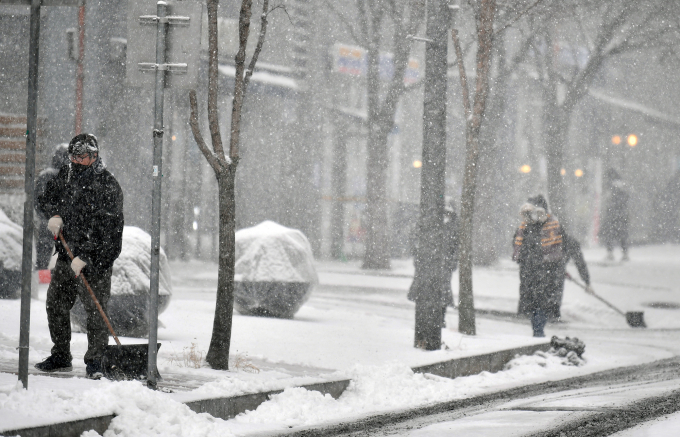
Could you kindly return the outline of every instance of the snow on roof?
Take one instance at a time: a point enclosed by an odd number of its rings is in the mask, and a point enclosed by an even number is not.
[[[588,92],[591,96],[599,100],[607,103],[611,105],[641,113],[646,116],[678,126],[680,126],[680,119],[669,115],[665,113],[633,101],[628,100],[621,98],[608,95],[602,90],[594,89],[589,89]]]
[[[314,260],[310,244],[304,234],[298,230],[288,228],[272,221],[265,221],[256,226],[239,230],[235,235],[236,244],[235,249],[236,255],[235,272],[239,281],[263,282],[300,282],[318,284],[318,277],[313,262]]]
[[[294,79],[284,76],[261,71],[256,71],[252,74],[251,81],[273,86],[298,90],[298,85]],[[219,73],[231,78],[235,77],[236,71],[235,66],[229,65],[219,65],[218,68]]]

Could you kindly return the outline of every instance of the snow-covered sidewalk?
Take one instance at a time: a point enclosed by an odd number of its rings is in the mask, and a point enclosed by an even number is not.
[[[631,262],[625,265],[599,263],[605,253],[598,250],[586,251],[595,289],[627,311],[643,307],[650,330],[631,330],[621,317],[569,283],[565,291],[562,323],[548,325],[547,335],[576,336],[586,341],[585,366],[564,366],[556,357],[536,356],[515,359],[505,371],[449,380],[411,372],[411,367],[537,343],[527,322],[500,317],[477,317],[477,336],[461,336],[457,331],[457,313],[450,309],[443,334],[444,349],[430,353],[413,348],[414,306],[405,298],[412,274],[412,262],[396,260],[392,271],[367,273],[358,269],[358,263],[318,262],[320,286],[292,320],[242,316],[235,313],[232,340],[232,370],[224,373],[201,366],[199,357],[207,351],[212,325],[217,271],[213,263],[172,263],[174,296],[167,310],[161,316],[159,370],[171,382],[174,393],[151,392],[138,382],[116,382],[31,375],[27,392],[18,384],[16,375],[0,373],[0,431],[107,414],[117,414],[108,431],[113,435],[238,435],[315,424],[475,395],[531,383],[564,378],[616,367],[653,361],[680,353],[674,330],[680,327],[680,319],[669,303],[679,303],[680,248],[676,246],[633,248]],[[516,310],[518,281],[516,266],[503,260],[498,267],[474,270],[476,308],[508,314]],[[227,421],[192,412],[182,401],[274,390],[291,387],[254,410]],[[0,301],[0,365],[3,370],[16,369],[19,322],[19,301]],[[46,320],[43,287],[39,299],[32,302],[30,365],[49,355],[51,345]],[[338,400],[293,386],[347,378],[354,381]],[[85,375],[81,358],[87,345],[84,334],[75,333],[72,341],[75,375]],[[122,339],[131,344],[140,339]],[[667,306],[648,305],[666,302]]]

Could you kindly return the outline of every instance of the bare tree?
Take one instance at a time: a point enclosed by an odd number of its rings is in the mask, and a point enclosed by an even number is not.
[[[469,3],[473,6],[477,32],[476,77],[475,92],[471,103],[462,52],[457,30],[452,30],[452,35],[459,68],[466,125],[466,154],[463,187],[461,200],[459,286],[459,332],[469,335],[476,334],[472,280],[472,241],[477,169],[480,152],[479,136],[484,116],[489,88],[489,80],[494,29],[493,27],[496,10],[496,0],[480,0]]]
[[[425,1],[421,0],[376,0],[366,1],[358,0],[360,31],[356,34],[367,53],[368,135],[367,186],[367,233],[366,248],[362,267],[366,269],[390,269],[388,214],[386,179],[386,172],[388,165],[388,135],[394,126],[394,119],[399,99],[405,91],[404,76],[408,63],[411,47],[411,40],[407,37],[414,34],[422,22]],[[381,102],[380,88],[379,53],[381,38],[392,43],[394,52],[394,73],[384,97]],[[390,38],[386,38],[385,27],[388,18],[391,22],[393,31]]]
[[[207,0],[209,45],[208,86],[208,100],[207,104],[209,127],[212,145],[212,151],[208,148],[199,128],[197,97],[194,89],[189,94],[191,111],[190,124],[196,143],[215,173],[218,186],[219,208],[219,264],[216,305],[212,336],[206,360],[213,368],[227,370],[231,337],[234,285],[235,247],[235,210],[234,181],[239,158],[240,125],[243,105],[249,81],[264,43],[267,26],[267,16],[269,12],[269,0],[263,0],[263,11],[261,15],[260,30],[255,50],[246,70],[246,48],[250,30],[252,10],[252,0],[242,0],[239,18],[239,49],[235,57],[235,65],[236,69],[233,98],[229,148],[227,156],[224,150],[220,133],[217,107],[218,85],[218,43],[217,14],[219,0]]]
[[[552,19],[536,21],[537,34],[534,53],[543,54],[535,58],[542,79],[544,102],[544,135],[548,168],[548,192],[552,208],[559,216],[562,222],[569,223],[569,215],[566,208],[565,187],[561,171],[564,166],[564,152],[566,147],[571,116],[578,104],[585,95],[597,74],[608,60],[627,52],[671,46],[677,42],[679,3],[660,0],[644,2],[636,0],[613,0],[605,2],[594,0],[574,0],[560,3],[552,12]],[[578,48],[586,48],[585,53]]]

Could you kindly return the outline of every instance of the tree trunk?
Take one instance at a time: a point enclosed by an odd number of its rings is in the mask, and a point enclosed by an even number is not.
[[[236,163],[234,163],[217,176],[219,203],[219,259],[218,282],[215,315],[210,345],[206,360],[213,369],[229,370],[229,355],[231,336],[234,293],[235,243],[235,199],[234,184],[236,169]]]
[[[447,45],[449,18],[447,0],[428,1],[427,25],[426,36],[432,41],[426,45],[425,61],[422,168],[421,175],[420,216],[418,226],[418,241],[416,253],[414,282],[411,291],[416,304],[414,346],[427,350],[437,350],[441,348],[442,302],[442,294],[446,288],[444,261],[444,209],[446,154]]]
[[[391,125],[391,121],[377,120],[369,124],[368,152],[367,167],[367,206],[366,210],[367,226],[366,250],[363,262],[362,269],[390,269],[388,209],[386,182],[386,173],[388,165],[387,134],[386,123]]]
[[[362,269],[390,269],[386,180],[386,170],[388,166],[387,136],[392,127],[393,119],[387,119],[381,115],[379,97],[379,57],[378,40],[372,40],[367,53],[368,63],[367,73],[368,93],[368,114],[367,173],[366,188],[367,200],[366,217],[367,231]],[[373,25],[375,34],[378,23]]]
[[[479,155],[479,134],[484,115],[489,88],[489,75],[493,33],[493,23],[496,7],[496,0],[482,0],[478,14],[477,34],[478,38],[476,78],[475,100],[471,115],[467,120],[466,135],[466,156],[463,190],[461,202],[459,285],[459,332],[469,335],[476,335],[475,323],[474,304],[472,278],[472,244],[474,205],[475,200],[477,168]]]
[[[550,99],[546,99],[544,119],[545,128],[544,139],[546,147],[547,165],[547,174],[549,205],[553,214],[555,214],[563,225],[568,225],[569,217],[567,210],[565,191],[564,176],[560,173],[564,166],[564,160],[563,153],[567,139],[570,113],[566,108],[558,106],[555,98]]]

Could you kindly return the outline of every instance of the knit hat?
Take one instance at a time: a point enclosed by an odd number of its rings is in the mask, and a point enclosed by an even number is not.
[[[70,142],[68,146],[68,152],[69,156],[77,156],[87,154],[91,157],[95,154],[98,154],[99,150],[97,139],[94,135],[83,133],[75,136]]]

